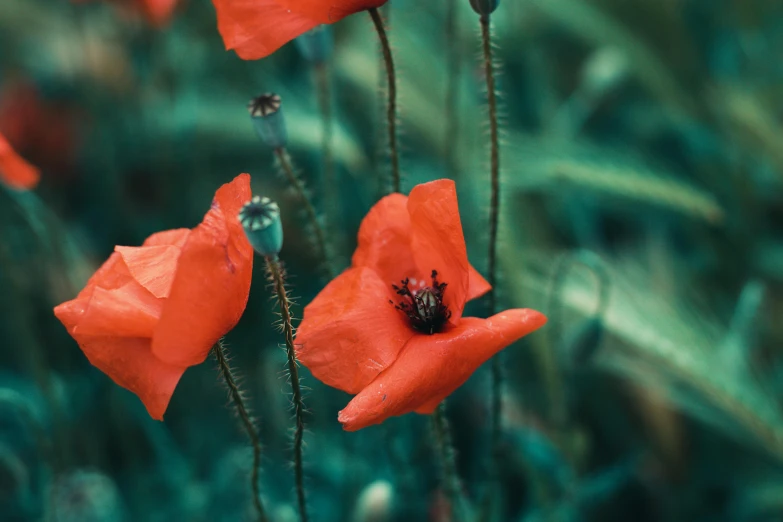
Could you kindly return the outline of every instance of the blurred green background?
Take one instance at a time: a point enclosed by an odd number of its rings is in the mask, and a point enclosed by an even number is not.
[[[783,281],[783,4],[776,0],[503,0],[493,19],[503,118],[499,297],[503,307],[532,307],[550,315],[548,327],[503,352],[507,383],[501,486],[487,480],[489,371],[484,367],[448,401],[465,490],[477,505],[493,487],[503,500],[497,521],[783,521],[783,341],[781,285]],[[370,17],[361,12],[334,25],[334,53],[328,65],[330,91],[324,94],[315,69],[291,43],[265,60],[244,62],[223,48],[211,1],[182,0],[169,27],[153,29],[133,9],[108,2],[72,3],[65,0],[1,0],[0,5],[0,130],[23,156],[42,169],[42,184],[32,193],[0,189],[0,521],[251,521],[248,446],[229,408],[213,360],[187,371],[161,424],[149,418],[139,400],[92,367],[52,313],[52,307],[73,297],[116,245],[138,245],[153,231],[197,225],[217,188],[241,172],[252,173],[254,191],[280,201],[286,238],[282,256],[300,310],[324,285],[300,208],[274,167],[272,152],[256,138],[245,107],[251,97],[272,90],[283,97],[292,157],[331,228],[330,241],[341,269],[348,263],[360,220],[381,193],[387,174],[382,65]],[[398,69],[404,187],[447,176],[456,179],[470,259],[481,272],[486,264],[489,188],[488,130],[477,18],[466,0],[392,0],[385,8]],[[343,433],[335,416],[350,396],[327,388],[302,370],[308,409],[305,460],[311,514],[313,521],[446,521],[427,419],[414,413],[356,433]],[[262,263],[258,263],[246,314],[226,339],[260,425],[264,447],[262,490],[274,521],[295,520],[290,438],[290,397]],[[325,183],[319,94],[331,100],[334,183]],[[479,302],[467,314],[484,314]]]

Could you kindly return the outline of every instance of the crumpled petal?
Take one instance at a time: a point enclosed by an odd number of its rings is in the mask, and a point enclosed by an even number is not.
[[[360,225],[357,248],[352,258],[352,266],[357,267],[367,267],[376,271],[381,279],[389,284],[397,284],[406,277],[430,282],[430,273],[433,268],[442,270],[436,267],[425,268],[423,272],[416,264],[411,244],[414,229],[411,225],[407,196],[396,193],[384,197],[372,207]],[[474,267],[468,264],[468,285],[467,299],[471,300],[484,294],[491,289],[489,283],[478,273]],[[449,282],[444,276],[439,280]]]
[[[212,0],[217,12],[218,28],[227,50],[234,50],[241,59],[254,60],[268,56],[288,42],[319,25],[318,20],[299,11],[290,10],[275,0]]]
[[[238,219],[239,210],[251,197],[249,174],[242,174],[223,186],[217,191],[210,210],[201,224],[191,231],[184,244],[177,265],[176,274],[153,337],[152,353],[163,361],[176,366],[191,366],[203,362],[216,342],[238,322],[247,304],[252,276],[253,250],[244,234]]]
[[[64,304],[55,309],[55,314],[66,326],[73,336],[151,337],[160,316],[163,303],[133,280],[121,287],[110,291],[96,286],[88,300],[78,299]]]
[[[40,177],[40,173],[38,169],[29,163],[16,153],[6,139],[0,133],[0,181],[13,188],[26,190],[33,188],[38,184]]]
[[[328,385],[350,393],[357,393],[393,363],[408,340],[415,335],[404,316],[388,301],[394,296],[390,286],[381,281],[375,272],[367,268],[351,268],[332,280],[305,309],[303,319],[298,329],[296,339],[296,352],[298,360],[308,368],[316,378]]]
[[[485,362],[498,352],[510,344],[544,325],[547,317],[531,309],[511,309],[495,315],[487,319],[463,318],[457,326],[442,333],[431,335],[416,335],[405,345],[396,362],[353,398],[337,417],[346,431],[355,431],[371,425],[381,423],[387,418],[415,411],[431,413],[437,405],[460,386]]]
[[[407,205],[412,225],[411,247],[415,261],[420,273],[429,274],[433,270],[438,270],[438,281],[447,283],[443,301],[449,308],[452,314],[449,321],[453,326],[459,323],[469,292],[470,267],[458,208],[455,183],[451,180],[443,179],[418,185],[411,191]]]
[[[149,338],[135,338],[82,336],[74,336],[81,348],[91,363],[107,375],[117,384],[131,391],[141,399],[151,417],[157,420],[163,420],[163,416],[178,382],[186,368],[172,365],[162,362],[151,353]]]
[[[182,249],[175,246],[160,245],[162,246],[137,247],[116,246],[115,251],[119,253],[135,281],[157,298],[165,298],[169,296],[171,286],[173,282],[178,260]]]

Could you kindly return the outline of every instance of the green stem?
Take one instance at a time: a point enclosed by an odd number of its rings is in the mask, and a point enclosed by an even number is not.
[[[490,316],[496,312],[496,267],[499,212],[499,199],[500,185],[499,178],[500,164],[498,118],[497,113],[497,97],[492,49],[490,19],[488,15],[480,16],[483,61],[488,97],[488,108],[490,128],[490,185],[491,189],[489,231],[488,272],[488,281],[492,287],[487,302]],[[502,395],[504,379],[500,355],[496,355],[492,360],[491,371],[492,384],[491,393],[491,458],[492,480],[499,480],[500,459],[500,446],[502,430],[502,412],[503,408]]]
[[[432,417],[432,424],[442,472],[442,481],[449,499],[452,511],[452,520],[459,522],[466,522],[469,510],[468,502],[463,493],[456,465],[456,457],[445,409],[445,403],[441,403],[436,409]]]
[[[275,154],[280,164],[283,173],[287,181],[294,190],[300,202],[304,209],[306,216],[315,238],[315,245],[318,250],[328,276],[331,279],[333,275],[330,257],[325,233],[317,214],[316,210],[308,194],[304,183],[296,174],[294,170],[289,156],[285,148],[276,148]]]
[[[294,344],[294,332],[288,294],[285,284],[285,278],[284,271],[278,259],[267,256],[265,259],[268,273],[272,282],[280,308],[288,362],[288,367],[292,389],[296,423],[294,435],[294,463],[297,498],[301,522],[307,522],[308,518],[306,506],[302,452],[304,429],[304,408]]]
[[[267,522],[268,519],[261,498],[259,480],[261,461],[261,445],[258,433],[248,409],[245,404],[243,393],[239,386],[227,359],[226,352],[223,341],[219,340],[212,350],[218,364],[219,371],[225,382],[239,418],[247,433],[253,448],[253,465],[251,481],[253,496],[253,502],[258,515],[259,522]]]
[[[394,62],[389,41],[382,18],[377,8],[370,8],[368,11],[372,19],[379,37],[387,74],[388,88],[387,115],[387,121],[392,172],[392,192],[401,192],[401,181],[399,167],[399,159],[397,143],[397,132],[396,128],[397,108],[397,100],[396,77]]]
[[[452,179],[456,179],[457,173],[457,162],[456,158],[457,142],[459,138],[459,125],[457,107],[459,92],[460,54],[457,44],[457,27],[458,17],[457,0],[446,0],[446,26],[445,30],[447,59],[447,81],[445,101],[445,115],[446,119],[444,147],[448,176]]]

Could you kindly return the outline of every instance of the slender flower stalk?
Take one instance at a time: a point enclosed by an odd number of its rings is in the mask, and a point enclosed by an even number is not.
[[[488,268],[488,281],[494,290],[488,294],[487,302],[488,314],[493,315],[496,309],[496,294],[495,289],[497,281],[496,266],[499,212],[500,170],[499,130],[495,76],[492,49],[490,15],[498,6],[498,0],[470,0],[473,8],[480,16],[482,52],[488,99],[488,112],[490,128],[490,185],[491,191],[490,202]],[[492,385],[491,390],[491,471],[493,481],[498,481],[501,457],[500,452],[503,407],[502,396],[504,378],[502,368],[502,362],[499,356],[495,356],[492,361],[491,370]]]
[[[227,386],[235,410],[250,440],[253,450],[253,466],[251,480],[253,503],[258,515],[258,522],[267,522],[268,518],[262,502],[259,485],[261,461],[261,444],[257,429],[245,403],[244,392],[241,390],[230,366],[222,339],[211,349],[218,364],[219,371]]]
[[[456,465],[456,457],[445,409],[445,403],[441,403],[436,409],[432,417],[432,427],[435,437],[435,441],[441,466],[442,482],[448,496],[452,513],[452,520],[459,522],[468,522],[469,505],[467,500],[464,496]]]
[[[297,500],[301,522],[307,522],[308,518],[306,507],[302,453],[304,429],[304,406],[298,372],[298,366],[295,353],[294,337],[288,292],[286,288],[284,271],[277,256],[266,256],[265,261],[269,278],[274,288],[280,309],[282,327],[284,335],[288,362],[288,367],[292,389],[296,423],[294,435],[294,463]]]
[[[293,167],[289,154],[285,148],[280,147],[275,150],[275,155],[277,159],[282,173],[288,183],[295,192],[296,196],[303,208],[309,225],[314,236],[314,243],[324,264],[325,270],[329,278],[333,277],[333,272],[330,254],[325,232],[314,205],[309,196],[303,180],[297,175]]]
[[[368,11],[372,19],[378,34],[384,59],[387,76],[388,86],[387,115],[387,121],[389,145],[390,150],[392,174],[392,192],[401,192],[401,184],[397,138],[396,120],[397,116],[397,95],[395,67],[391,48],[382,18],[377,8],[370,8]]]
[[[325,232],[308,192],[304,182],[296,173],[286,148],[288,141],[288,135],[282,108],[282,101],[279,95],[272,93],[266,93],[250,100],[248,108],[255,131],[264,144],[272,148],[279,164],[281,175],[291,187],[305,212],[313,236],[313,243],[323,261],[327,277],[332,277],[332,267],[331,258]]]
[[[458,17],[457,0],[446,0],[445,34],[446,38],[445,46],[447,54],[447,79],[445,99],[445,128],[444,143],[447,171],[449,179],[456,179],[457,173],[457,162],[456,158],[457,142],[459,138],[459,124],[457,106],[459,94],[460,53],[457,43],[457,29]]]

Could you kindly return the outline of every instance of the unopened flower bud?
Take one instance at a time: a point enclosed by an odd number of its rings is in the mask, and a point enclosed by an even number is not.
[[[281,106],[281,99],[279,95],[272,93],[265,93],[251,100],[248,105],[248,109],[256,132],[260,139],[267,145],[275,149],[285,147],[288,139],[284,118]]]
[[[298,48],[305,59],[315,64],[323,64],[330,58],[333,47],[333,39],[331,26],[327,25],[320,25],[298,37],[295,41]]]
[[[482,16],[487,16],[496,10],[501,0],[469,0],[471,6],[476,13]]]
[[[263,256],[277,256],[282,247],[283,239],[283,232],[279,208],[277,204],[266,197],[254,196],[251,201],[243,206],[239,214],[239,220],[251,245],[257,253]]]

